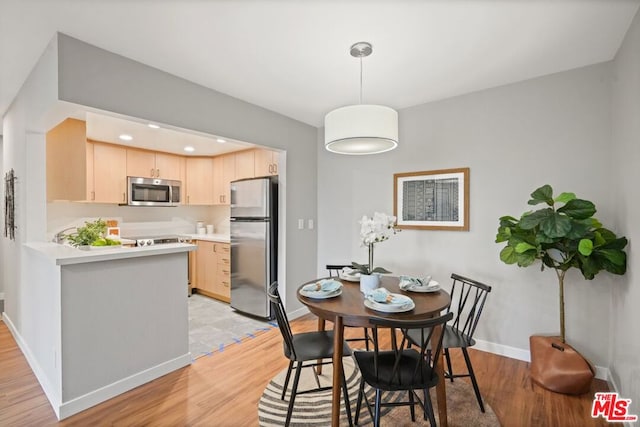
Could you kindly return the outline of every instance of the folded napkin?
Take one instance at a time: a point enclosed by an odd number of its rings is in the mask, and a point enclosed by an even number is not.
[[[426,276],[425,278],[421,278],[403,275],[400,278],[399,287],[404,290],[417,287],[428,287],[431,280],[431,276]]]
[[[412,301],[409,297],[403,295],[390,293],[386,288],[382,287],[383,288],[377,288],[371,291],[366,294],[366,298],[370,301],[378,303],[393,305],[404,305]]]
[[[312,292],[331,293],[336,291],[342,287],[342,285],[340,282],[333,279],[322,279],[320,281],[306,285],[302,288],[307,292]]]
[[[344,267],[341,271],[341,272],[343,275],[352,276],[359,276],[360,274],[358,271],[350,267]]]

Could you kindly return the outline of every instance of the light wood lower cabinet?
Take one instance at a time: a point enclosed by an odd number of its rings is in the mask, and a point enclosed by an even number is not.
[[[195,279],[193,286],[198,292],[225,302],[230,302],[230,245],[226,243],[212,242],[208,241],[198,240],[195,258]]]

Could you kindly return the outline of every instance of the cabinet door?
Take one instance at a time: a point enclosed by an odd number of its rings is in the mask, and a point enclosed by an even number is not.
[[[277,175],[278,173],[278,156],[276,152],[269,150],[260,149],[255,151],[255,177]]]
[[[95,197],[94,174],[94,144],[90,142],[86,142],[86,156],[85,154],[86,161],[86,201],[94,201]]]
[[[198,290],[202,290],[206,293],[212,293],[215,289],[215,278],[217,266],[216,257],[214,250],[214,243],[212,242],[199,240],[197,241],[196,260],[195,265],[196,272],[195,285]]]
[[[186,158],[186,197],[185,204],[194,205],[213,205],[214,200],[213,183],[213,158]]]
[[[236,179],[252,178],[255,177],[255,150],[248,150],[235,153],[236,166],[235,177],[231,180]]]
[[[157,152],[159,153],[155,153],[155,159],[156,177],[172,180],[181,180],[181,166],[182,158],[181,156]]]
[[[213,183],[214,193],[214,204],[219,205],[228,205],[230,202],[230,182],[234,179],[235,173],[235,154],[228,154],[226,155],[218,156],[213,159],[214,165],[214,179]]]
[[[131,149],[126,149],[126,176],[154,178],[156,177],[155,156],[155,152]]]
[[[94,201],[100,203],[126,203],[126,149],[120,147],[107,144],[94,143],[94,195],[95,193]]]
[[[93,189],[86,186],[86,178],[88,174],[86,161],[88,156],[86,134],[86,126],[84,121],[69,118],[65,120],[46,133],[46,182],[47,200],[69,200],[73,201],[90,200],[90,196]]]

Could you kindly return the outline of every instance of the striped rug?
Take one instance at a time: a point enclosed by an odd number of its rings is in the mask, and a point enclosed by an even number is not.
[[[453,383],[447,382],[448,425],[452,427],[464,426],[487,427],[500,426],[499,420],[485,400],[485,414],[480,412],[472,387],[464,381],[458,379]],[[297,427],[329,426],[331,422],[331,390],[326,391],[297,395],[290,426]],[[283,427],[286,416],[293,376],[289,384],[289,390],[283,402],[280,398],[286,372],[286,368],[270,381],[263,393],[258,405],[259,425],[263,427]],[[381,426],[425,426],[430,424],[422,418],[422,410],[416,407],[416,423],[411,422],[409,407],[382,408]],[[345,358],[343,362],[352,412],[354,418],[359,386],[360,377],[352,358]],[[302,373],[298,390],[304,390],[317,387],[310,368],[305,368]],[[331,385],[332,375],[331,365],[325,365],[320,380],[322,386]],[[383,393],[383,402],[406,400],[406,393]],[[373,423],[364,404],[360,413],[359,426]],[[341,425],[349,425],[343,400],[341,406]],[[375,390],[365,388],[370,401],[374,401]],[[435,394],[435,390],[431,390],[431,395],[436,411],[436,419],[438,418]]]

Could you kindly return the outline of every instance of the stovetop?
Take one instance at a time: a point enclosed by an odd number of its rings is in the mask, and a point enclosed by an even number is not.
[[[153,236],[140,236],[126,237],[127,239],[136,241],[136,246],[150,246],[162,244],[179,243],[188,243],[192,240],[188,237],[176,235],[157,235]]]

